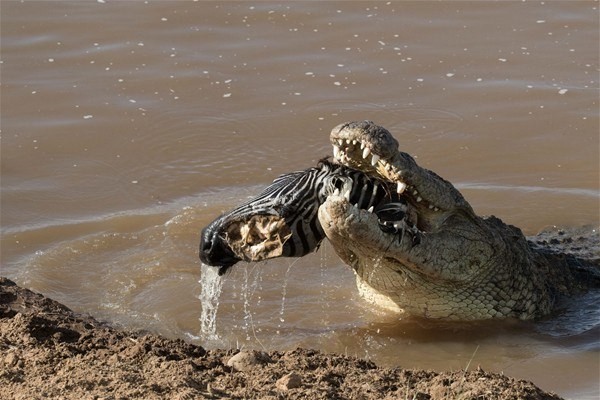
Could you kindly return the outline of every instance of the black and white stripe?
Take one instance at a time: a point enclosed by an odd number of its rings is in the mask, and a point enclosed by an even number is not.
[[[292,233],[290,239],[285,243],[282,256],[291,257],[301,257],[317,249],[325,235],[318,218],[318,210],[320,205],[324,203],[327,197],[334,194],[338,194],[345,197],[354,206],[367,210],[372,209],[376,214],[383,205],[393,202],[399,202],[399,197],[395,191],[389,189],[390,185],[379,180],[374,179],[359,171],[344,166],[322,161],[317,167],[280,176],[256,198],[245,205],[250,208],[244,212],[260,212],[269,210],[269,214],[276,214],[284,218]]]

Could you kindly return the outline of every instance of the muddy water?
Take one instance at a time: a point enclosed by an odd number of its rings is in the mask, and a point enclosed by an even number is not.
[[[549,225],[572,227],[599,224],[598,2],[380,2],[116,2],[28,2],[3,1],[1,6],[2,164],[2,274],[84,312],[125,326],[156,331],[205,345],[281,349],[307,346],[371,358],[381,364],[434,369],[482,368],[530,379],[543,388],[576,398],[598,398],[599,354],[598,295],[581,299],[571,314],[539,324],[437,324],[397,318],[369,308],[357,295],[352,274],[325,244],[318,253],[299,260],[286,259],[238,267],[225,280],[219,302],[215,338],[200,337],[200,265],[197,259],[198,231],[220,213],[253,195],[280,173],[309,167],[331,151],[327,138],[330,128],[345,120],[370,119],[389,128],[417,161],[457,184],[479,214],[492,213],[532,234]]]

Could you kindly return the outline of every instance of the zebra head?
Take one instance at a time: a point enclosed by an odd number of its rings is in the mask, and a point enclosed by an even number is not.
[[[318,208],[324,203],[328,196],[343,196],[355,206],[378,213],[383,229],[394,229],[394,221],[402,221],[406,209],[395,190],[391,190],[388,183],[371,177],[358,170],[323,160],[316,167],[280,176],[257,197],[222,215],[202,230],[200,248],[200,258],[205,264],[220,267],[219,274],[224,274],[228,269],[239,261],[258,261],[278,257],[301,257],[317,249],[324,238],[325,234],[318,218]]]

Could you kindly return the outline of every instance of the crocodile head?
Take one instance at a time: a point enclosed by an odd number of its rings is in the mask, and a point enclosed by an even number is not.
[[[331,131],[330,137],[336,162],[362,171],[395,186],[407,206],[404,219],[397,230],[384,230],[371,215],[338,198],[328,197],[320,208],[319,218],[328,239],[342,260],[353,267],[358,277],[359,288],[365,296],[377,302],[423,317],[449,319],[482,319],[504,317],[530,318],[548,311],[550,302],[542,279],[535,278],[532,270],[532,255],[524,237],[518,228],[512,227],[493,217],[486,219],[477,216],[459,191],[450,183],[433,172],[419,166],[410,155],[399,150],[399,144],[386,129],[368,121],[340,124]]]

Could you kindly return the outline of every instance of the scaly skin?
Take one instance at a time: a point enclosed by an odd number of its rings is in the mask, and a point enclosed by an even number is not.
[[[335,161],[398,184],[398,190],[410,205],[403,232],[385,232],[381,230],[375,215],[353,206],[341,196],[329,196],[319,209],[319,218],[327,237],[340,257],[356,271],[360,288],[379,299],[386,298],[403,310],[413,315],[450,320],[469,320],[512,317],[522,319],[538,318],[549,313],[558,294],[571,291],[575,287],[573,275],[563,261],[556,266],[558,273],[549,273],[550,264],[555,258],[534,251],[518,228],[505,224],[495,217],[485,218],[477,217],[468,203],[453,185],[432,172],[419,166],[410,155],[398,150],[398,143],[387,130],[368,121],[342,124],[333,129],[331,133]]]

